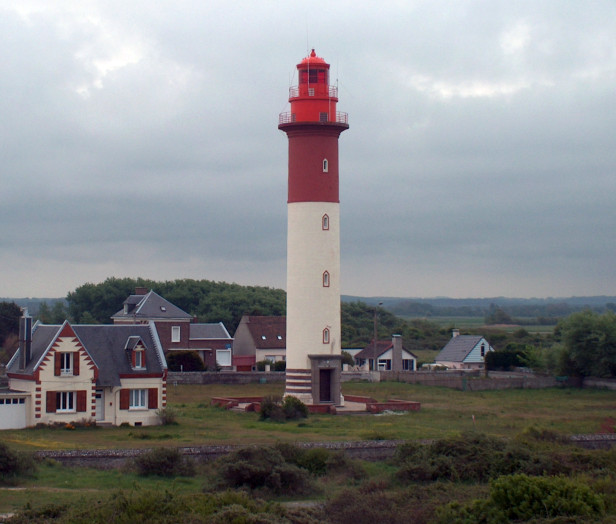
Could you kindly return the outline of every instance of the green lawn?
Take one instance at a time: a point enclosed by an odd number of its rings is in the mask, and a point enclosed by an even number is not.
[[[211,396],[244,396],[282,394],[283,384],[219,385],[188,385],[170,386],[168,392],[169,405],[178,412],[178,424],[170,426],[101,428],[7,430],[0,432],[0,438],[15,449],[25,450],[91,448],[145,448],[160,446],[195,446],[211,444],[240,444],[306,441],[380,439],[415,439],[436,438],[473,429],[494,436],[512,436],[531,426],[570,434],[598,432],[606,419],[613,416],[616,405],[616,392],[597,390],[559,389],[465,392],[448,389],[392,382],[378,383],[343,383],[343,393],[371,396],[381,400],[393,398],[421,401],[421,411],[377,416],[369,415],[313,415],[301,422],[276,423],[258,420],[258,414],[230,412],[210,406]]]

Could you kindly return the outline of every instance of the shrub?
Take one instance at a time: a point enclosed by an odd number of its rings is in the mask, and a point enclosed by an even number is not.
[[[177,411],[167,406],[168,407],[162,408],[157,410],[156,413],[160,420],[162,425],[178,425],[177,418]]]
[[[232,488],[266,489],[277,494],[295,494],[308,492],[311,487],[308,473],[293,464],[287,463],[279,451],[270,447],[247,447],[233,452],[217,461],[217,473],[222,486]]]
[[[595,517],[604,513],[604,503],[602,497],[591,490],[589,486],[579,481],[561,477],[533,477],[522,474],[499,477],[491,483],[490,496],[487,500],[476,500],[466,504],[452,502],[438,512],[439,522],[443,524],[481,523],[494,524],[510,521],[527,521],[531,519],[552,519],[560,517]]]
[[[30,474],[35,471],[35,465],[31,456],[25,454],[14,452],[7,447],[4,443],[0,442],[0,483],[11,483],[16,477]]]
[[[176,352],[172,352],[166,355],[167,364],[170,371],[203,371],[205,368],[202,359],[196,351],[178,351]]]
[[[272,370],[278,372],[282,372],[286,371],[286,361],[276,361],[273,366]]]
[[[490,497],[496,506],[502,510],[509,519],[528,519],[541,517],[548,518],[562,516],[590,516],[602,514],[604,510],[604,506],[602,498],[591,490],[589,486],[578,481],[562,477],[531,477],[524,474],[504,476],[492,482]]]
[[[277,422],[281,422],[286,420],[286,416],[282,407],[281,396],[267,396],[262,399],[259,412],[261,420],[265,420],[270,419]]]
[[[195,468],[192,460],[182,455],[177,449],[167,448],[156,448],[135,457],[134,462],[139,475],[146,476],[160,476],[164,477],[185,476],[195,476]]]
[[[282,405],[286,419],[289,420],[293,420],[308,417],[308,409],[306,405],[297,398],[289,395],[284,398]]]
[[[308,407],[295,397],[291,396],[286,396],[283,402],[279,396],[268,396],[263,398],[260,407],[260,420],[270,419],[274,421],[281,422],[287,420],[293,420],[301,418],[306,418],[308,415]]]

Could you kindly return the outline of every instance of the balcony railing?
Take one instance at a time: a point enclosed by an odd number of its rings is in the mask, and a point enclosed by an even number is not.
[[[318,123],[337,123],[348,124],[348,113],[344,112],[336,112],[336,119],[332,120],[328,118],[326,121],[321,121]],[[286,124],[290,123],[297,122],[296,118],[294,113],[288,112],[284,112],[279,114],[279,124]]]
[[[326,95],[332,98],[338,98],[338,88],[335,86],[325,86],[322,84],[311,84],[306,90],[308,96],[315,96],[315,92],[317,96],[321,95]],[[300,96],[300,90],[299,86],[293,86],[289,88],[289,98],[296,98]],[[327,90],[323,89],[327,87]]]

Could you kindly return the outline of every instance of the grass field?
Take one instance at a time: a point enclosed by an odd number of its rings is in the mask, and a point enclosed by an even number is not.
[[[48,449],[183,446],[214,444],[271,444],[278,442],[372,439],[413,439],[438,438],[473,430],[495,436],[513,437],[529,426],[570,434],[597,432],[616,408],[616,392],[597,390],[559,389],[470,392],[398,383],[358,383],[343,383],[343,393],[373,396],[378,399],[399,398],[421,401],[422,407],[419,412],[378,416],[368,415],[310,416],[306,421],[281,423],[259,421],[256,413],[237,413],[210,406],[210,397],[224,395],[269,395],[282,393],[283,384],[256,384],[241,386],[171,386],[168,391],[169,405],[178,412],[179,424],[170,426],[82,429],[32,429],[0,432],[0,439],[14,449],[29,450]],[[204,488],[204,477],[166,479],[154,477],[140,477],[129,471],[102,471],[85,468],[68,468],[52,461],[42,461],[35,477],[22,480],[17,488],[0,488],[0,514],[26,507],[40,508],[48,504],[79,504],[86,506],[111,496],[117,489],[133,493],[151,490],[181,494],[200,493]],[[365,465],[366,477],[372,479],[390,478],[395,468],[386,462]],[[321,492],[315,496],[320,499],[343,488],[335,479],[322,478]],[[486,492],[486,485],[477,485],[472,493]]]
[[[380,400],[395,398],[421,401],[421,411],[377,416],[369,415],[312,415],[303,422],[277,423],[259,420],[258,414],[230,412],[209,405],[212,396],[261,396],[282,394],[283,384],[255,384],[239,386],[221,385],[188,385],[170,386],[168,392],[169,406],[177,411],[179,424],[166,426],[105,428],[79,428],[72,430],[49,428],[1,431],[0,439],[14,448],[23,450],[109,448],[146,448],[158,446],[193,446],[212,444],[240,444],[304,441],[437,438],[473,429],[493,436],[512,436],[531,426],[571,434],[598,432],[607,418],[613,416],[616,405],[616,392],[600,390],[559,389],[465,392],[448,389],[392,382],[378,383],[343,383],[343,393],[372,396]]]

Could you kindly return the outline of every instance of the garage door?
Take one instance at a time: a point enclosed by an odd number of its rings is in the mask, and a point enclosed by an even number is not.
[[[0,397],[0,429],[18,429],[26,427],[26,401],[25,397]]]

